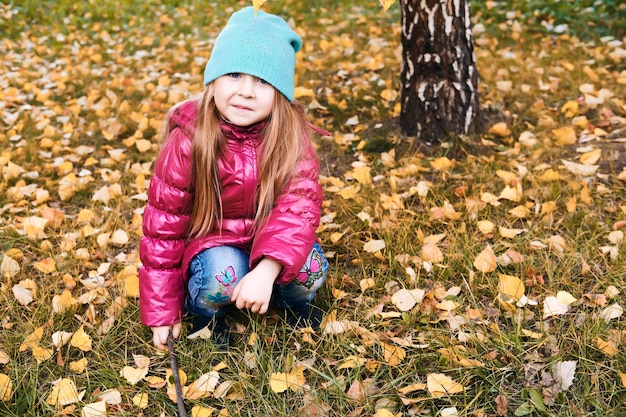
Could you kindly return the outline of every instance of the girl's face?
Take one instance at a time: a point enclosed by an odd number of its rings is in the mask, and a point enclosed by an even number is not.
[[[244,127],[252,125],[266,119],[270,115],[273,105],[274,98],[276,93],[274,87],[263,80],[247,74],[239,73],[232,73],[217,78],[214,82],[214,100],[217,108],[221,115],[230,122],[235,125]]]

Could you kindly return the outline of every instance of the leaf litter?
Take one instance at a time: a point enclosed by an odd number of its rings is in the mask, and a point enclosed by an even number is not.
[[[302,86],[297,92],[320,126],[334,131],[329,143],[320,141],[320,155],[330,168],[321,177],[327,196],[319,236],[340,267],[327,280],[336,308],[327,314],[319,334],[301,333],[298,344],[319,344],[329,337],[355,350],[327,352],[339,364],[335,381],[326,386],[317,379],[320,364],[298,364],[264,374],[273,393],[287,395],[338,385],[356,403],[364,402],[371,389],[386,382],[378,369],[392,367],[407,375],[402,384],[389,390],[414,416],[435,405],[432,399],[476,394],[484,405],[493,400],[498,416],[513,406],[519,412],[555,405],[561,392],[573,390],[588,374],[581,370],[583,351],[566,343],[575,331],[566,329],[564,321],[603,327],[586,337],[602,356],[592,360],[610,371],[599,378],[626,388],[626,378],[616,359],[626,337],[620,319],[624,312],[618,288],[623,288],[626,166],[624,159],[626,73],[618,68],[624,59],[624,41],[614,37],[588,42],[568,33],[554,32],[544,39],[530,39],[525,49],[507,45],[523,33],[519,14],[512,11],[496,37],[481,29],[480,15],[476,17],[474,33],[485,108],[502,111],[482,136],[466,139],[472,150],[463,158],[453,154],[454,144],[443,143],[444,156],[427,149],[399,157],[393,151],[370,154],[363,149],[382,130],[366,122],[398,117],[399,27],[394,19],[360,27],[369,47],[363,48],[345,31],[349,22],[334,21],[328,13],[301,25],[311,49],[297,70]],[[38,384],[46,390],[45,403],[69,412],[84,400],[82,415],[104,415],[119,405],[119,395],[132,407],[146,409],[155,398],[144,387],[172,396],[169,374],[146,358],[113,362],[119,386],[95,387],[82,377],[111,346],[102,346],[103,336],[115,330],[138,298],[137,247],[152,162],[159,145],[154,140],[166,108],[197,90],[210,48],[195,36],[181,36],[181,45],[161,35],[163,28],[123,27],[105,21],[67,33],[54,26],[51,32],[35,25],[22,36],[1,39],[6,54],[1,61],[0,154],[0,227],[3,243],[1,264],[3,309],[2,324],[18,347],[0,344],[0,365],[15,366],[20,355],[43,367],[57,356],[58,369]],[[213,396],[241,402],[237,384],[252,377],[223,368],[209,371],[188,367],[193,379],[185,388],[187,398],[195,401]],[[483,368],[495,375],[505,366],[525,374],[513,387],[526,390],[531,400],[524,402],[513,388],[483,385],[472,369]],[[0,401],[10,405],[20,389],[15,375],[4,368],[0,376]],[[497,344],[520,326],[524,342],[518,359]],[[423,368],[415,364],[423,353],[441,359]],[[361,25],[370,19],[362,9],[347,12]],[[176,8],[174,19],[190,23],[190,13]],[[264,372],[248,354],[248,373]],[[195,405],[196,415],[211,415],[216,409]],[[22,12],[4,4],[2,14],[16,16]],[[375,382],[353,377],[356,368]],[[161,14],[160,24],[170,25],[171,17]],[[579,230],[594,230],[592,240]],[[379,407],[377,415],[395,414]],[[450,406],[440,413],[457,414]],[[563,51],[575,50],[572,60]]]

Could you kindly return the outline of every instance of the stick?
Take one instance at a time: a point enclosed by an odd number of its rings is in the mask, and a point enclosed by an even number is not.
[[[179,417],[187,417],[185,409],[180,378],[178,371],[178,365],[174,349],[174,340],[172,330],[170,327],[168,338],[167,340],[172,372],[173,373],[176,395]]]

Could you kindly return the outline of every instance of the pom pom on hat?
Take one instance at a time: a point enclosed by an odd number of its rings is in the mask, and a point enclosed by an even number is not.
[[[270,84],[290,101],[294,100],[294,88],[295,56],[302,46],[302,41],[299,35],[290,28],[286,21],[275,15],[259,11],[255,15],[253,7],[246,7],[232,15],[228,22],[216,39],[211,55],[204,72],[204,85],[208,84],[221,76],[232,73],[242,73],[251,75],[262,79]]]

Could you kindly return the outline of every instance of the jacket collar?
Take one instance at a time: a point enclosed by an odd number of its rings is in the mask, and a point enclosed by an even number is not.
[[[243,127],[235,125],[227,121],[222,118],[219,123],[222,130],[226,137],[229,137],[239,139],[261,139],[264,128],[267,126],[267,120],[265,120],[250,126]]]

